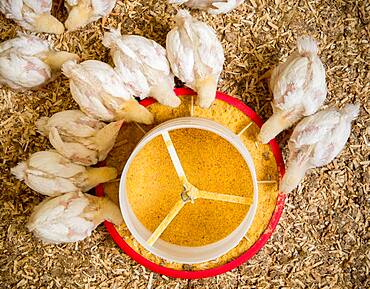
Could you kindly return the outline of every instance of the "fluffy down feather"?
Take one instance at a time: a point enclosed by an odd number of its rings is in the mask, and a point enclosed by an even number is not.
[[[42,151],[35,153],[26,161],[20,163],[15,167],[11,169],[11,173],[24,182],[32,189],[44,195],[51,196],[55,196],[69,192],[87,191],[99,184],[109,181],[117,177],[116,169],[110,167],[90,168],[75,164],[60,154],[55,151]]]
[[[212,14],[222,14],[230,12],[232,10],[244,2],[244,0],[169,0],[168,2],[171,4],[184,4],[185,2],[185,5],[191,8],[205,10],[209,13]]]
[[[327,91],[324,66],[317,54],[318,48],[314,39],[310,37],[303,37],[298,39],[297,44],[297,51],[290,56],[285,63],[281,64],[273,70],[270,82],[270,87],[273,93],[273,101],[272,105],[274,113],[271,117],[262,127],[258,138],[264,143],[268,142],[282,131],[295,123],[305,116],[315,113],[321,106],[326,99]]]
[[[66,52],[57,52],[51,49],[49,44],[47,41],[31,35],[19,34],[19,36],[13,39],[0,43],[0,85],[8,85],[10,88],[23,90],[37,87],[44,84],[52,79],[59,71],[61,64],[68,60],[73,59],[78,60],[78,56],[74,54]]]
[[[112,149],[123,121],[114,122],[107,125],[95,119],[90,117],[78,110],[68,110],[54,114],[51,118],[43,117],[38,120],[36,124],[39,131],[46,136],[48,136],[51,143],[58,152],[75,163],[87,166],[96,164],[96,163],[105,159],[108,153]]]
[[[215,32],[211,27],[204,23],[193,19],[189,13],[184,10],[180,10],[175,18],[177,26],[168,33],[166,46],[167,50],[167,54],[173,73],[188,86],[198,92],[197,104],[204,108],[208,108],[212,103],[215,98],[217,84],[224,62],[224,54],[222,46],[217,37]]]
[[[92,117],[105,121],[113,121],[117,120],[134,121],[149,124],[153,122],[153,117],[151,113],[134,99],[123,83],[121,78],[113,68],[104,62],[93,60],[89,60],[78,64],[73,61],[66,62],[62,68],[63,73],[70,79],[70,87],[72,96],[79,105],[82,111]]]
[[[63,243],[80,241],[90,236],[93,230],[101,223],[106,220],[112,222],[119,226],[123,221],[119,208],[113,202],[106,198],[101,198],[78,192],[71,192],[55,198],[48,198],[35,207],[33,212],[27,225],[28,229],[35,234],[38,238],[47,243]]]
[[[72,31],[76,30],[85,26],[90,23],[95,21],[101,18],[109,15],[112,11],[116,3],[116,0],[66,0],[65,5],[69,13],[68,17],[65,23],[67,30]]]
[[[12,19],[18,24],[24,28],[31,31],[38,32],[53,33],[60,34],[64,32],[64,27],[62,23],[58,21],[55,17],[50,14],[52,5],[52,0],[0,0],[0,10],[7,18]]]
[[[111,49],[111,53],[116,70],[123,80],[126,86],[133,95],[143,98],[151,96],[158,100],[161,103],[173,107],[180,105],[180,100],[175,94],[173,90],[174,86],[174,77],[171,71],[166,55],[166,50],[156,42],[147,38],[135,35],[127,35],[121,36],[119,30],[113,30],[104,34],[103,44],[107,47]]]
[[[307,170],[325,165],[332,161],[341,151],[344,147],[350,135],[351,129],[351,122],[357,117],[359,110],[359,105],[347,104],[343,109],[339,110],[331,108],[321,111],[300,121],[294,130],[289,141],[289,150],[290,154],[286,173],[282,180],[280,188],[282,192],[287,193],[293,190],[300,182],[303,178]]]

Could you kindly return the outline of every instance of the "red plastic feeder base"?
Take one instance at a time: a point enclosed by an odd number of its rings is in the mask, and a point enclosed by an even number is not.
[[[106,228],[116,243],[123,251],[137,262],[147,268],[157,273],[165,275],[174,278],[193,279],[205,278],[215,276],[229,271],[239,266],[247,261],[255,255],[266,243],[272,234],[276,227],[282,214],[285,202],[286,195],[280,192],[278,195],[275,210],[265,231],[255,243],[244,253],[237,258],[230,262],[221,266],[215,268],[197,271],[187,271],[170,269],[159,265],[150,261],[139,254],[126,243],[120,235],[113,224],[106,221],[104,224]],[[241,101],[223,93],[217,91],[216,95],[216,99],[223,101],[235,107],[241,111],[260,127],[262,126],[263,120],[249,107]],[[280,177],[284,176],[285,168],[283,158],[279,146],[275,140],[271,140],[269,144],[276,161]],[[174,90],[178,96],[189,95],[196,95],[196,93],[190,89],[186,88],[178,88]],[[139,102],[146,107],[156,102],[153,98],[148,98]],[[96,186],[96,196],[104,196],[104,189],[103,185]]]

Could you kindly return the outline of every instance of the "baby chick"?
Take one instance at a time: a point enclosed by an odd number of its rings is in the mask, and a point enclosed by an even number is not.
[[[273,114],[262,127],[259,136],[259,140],[263,143],[267,143],[282,131],[288,128],[305,116],[315,113],[321,106],[326,99],[327,89],[325,78],[325,69],[320,59],[317,54],[318,48],[314,39],[310,37],[303,37],[298,39],[297,44],[298,50],[289,57],[286,62],[281,64],[273,70],[270,81],[270,87],[274,97],[272,105],[273,110]]]
[[[125,85],[129,89],[131,94],[143,98],[150,96],[156,99],[161,103],[172,107],[176,107],[180,105],[180,100],[173,91],[174,87],[174,77],[171,71],[166,55],[166,50],[154,41],[141,36],[131,35],[127,35],[121,36],[119,30],[113,30],[104,34],[103,45],[111,49],[111,53],[116,70],[123,80]]]
[[[185,5],[191,8],[199,9],[203,10],[207,10],[208,13],[213,14],[222,14],[227,13],[235,8],[244,2],[244,0],[169,0],[170,5],[171,4],[181,4],[185,3]]]
[[[59,52],[52,50],[48,42],[35,36],[23,34],[19,34],[18,37],[0,43],[0,87],[7,84],[10,88],[23,90],[37,87],[51,80],[60,70],[61,65],[66,61],[72,59],[77,60],[79,59],[77,55],[63,51]]]
[[[26,227],[45,243],[53,243],[55,244],[80,241],[90,236],[93,230],[101,223],[106,220],[112,222],[118,226],[123,222],[122,216],[118,207],[111,201],[107,198],[103,198],[77,192],[72,192],[53,198],[48,198],[35,207]]]
[[[321,111],[300,121],[294,130],[289,141],[289,148],[290,154],[288,162],[287,170],[281,182],[280,190],[285,193],[292,191],[302,180],[307,170],[325,165],[332,161],[341,151],[344,147],[350,135],[351,129],[351,122],[357,117],[359,110],[359,105],[347,104],[343,109],[339,110],[331,108]]]
[[[103,183],[115,179],[117,175],[116,169],[108,167],[92,168],[87,167],[72,163],[71,161],[52,149],[51,151],[44,151],[33,153],[28,160],[20,163],[15,167],[11,169],[11,173],[16,176],[19,180],[23,180],[30,188],[44,195],[55,196],[69,192],[77,192],[81,191],[85,192],[101,183]]]
[[[62,71],[70,80],[70,87],[72,96],[76,102],[80,105],[81,110],[90,116],[105,121],[113,121],[118,120],[133,121],[148,124],[153,123],[153,116],[147,109],[139,104],[132,96],[124,84],[117,72],[110,66],[104,62],[93,60],[89,60],[78,64],[74,61],[68,61],[62,67]]]
[[[0,11],[4,14],[6,18],[12,19],[21,26],[26,29],[32,31],[36,32],[40,32],[60,34],[64,32],[64,27],[62,23],[58,21],[55,17],[50,14],[52,6],[52,0],[0,0]]]
[[[112,11],[116,3],[116,0],[66,0],[65,5],[69,13],[68,17],[65,23],[65,27],[70,31],[73,31],[83,27],[90,23],[110,14]]]
[[[180,10],[175,18],[177,26],[168,33],[166,46],[167,50],[167,54],[173,73],[188,86],[198,92],[197,104],[203,108],[209,108],[215,98],[218,80],[224,63],[224,54],[222,46],[218,39],[214,30],[205,23],[193,19],[187,10]]]
[[[51,118],[43,117],[38,120],[36,125],[40,133],[48,137],[54,148],[61,154],[75,163],[87,166],[96,164],[96,163],[105,159],[107,155],[114,145],[114,144],[123,121],[114,122],[107,125],[89,116],[78,110],[68,110],[54,114]]]

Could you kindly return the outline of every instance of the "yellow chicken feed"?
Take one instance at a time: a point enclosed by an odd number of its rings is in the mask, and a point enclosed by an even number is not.
[[[202,188],[220,193],[252,197],[252,184],[247,166],[241,156],[229,143],[206,131],[191,131],[192,138],[186,136],[191,132],[184,130],[172,131],[171,137],[185,171],[190,181]],[[129,171],[129,201],[136,215],[145,226],[153,232],[177,200],[182,188],[163,141],[159,138],[155,138],[144,147],[134,160]],[[216,267],[229,262],[243,253],[254,244],[265,230],[275,208],[278,191],[278,172],[275,160],[269,146],[256,143],[256,137],[260,129],[254,124],[240,135],[242,141],[250,152],[254,161],[258,180],[276,181],[259,185],[259,194],[258,207],[253,223],[245,237],[238,245],[226,254],[212,261],[191,265],[169,262],[150,253],[134,239],[125,225],[117,228],[123,239],[135,250],[149,260],[166,267],[181,270],[202,270]],[[175,244],[193,246],[205,245],[221,239],[232,232],[244,217],[249,207],[244,205],[196,199],[194,204],[187,204],[165,231],[160,238]],[[185,96],[181,97],[182,103],[178,108],[171,108],[155,103],[148,107],[155,117],[155,124],[151,126],[128,124],[122,127],[115,146],[108,156],[107,165],[115,167],[121,173],[129,156],[144,134],[154,126],[173,118],[191,116],[212,119],[227,127],[236,134],[243,130],[251,121],[244,113],[222,101],[216,100],[209,110],[193,105],[196,97]],[[104,184],[106,194],[118,204],[119,182]],[[211,214],[209,220],[201,220],[206,214]],[[153,187],[158,182],[162,188]],[[210,230],[207,226],[212,226],[214,232]],[[209,166],[204,169],[206,162]],[[155,183],[152,177],[157,178]],[[135,170],[135,176],[131,173]],[[215,166],[222,163],[222,166]]]
[[[198,129],[178,129],[169,133],[186,175],[189,182],[199,189],[219,193],[248,197],[248,204],[252,204],[253,188],[251,176],[246,163],[238,151],[223,138],[211,132]],[[145,227],[152,232],[157,228],[179,199],[184,189],[171,160],[162,136],[157,136],[144,147],[134,159],[128,172],[126,188],[128,193],[128,199],[134,213]],[[220,240],[228,236],[241,223],[249,209],[249,205],[231,203],[213,200],[196,199],[194,203],[188,202],[163,233],[161,239],[180,246],[203,246]]]

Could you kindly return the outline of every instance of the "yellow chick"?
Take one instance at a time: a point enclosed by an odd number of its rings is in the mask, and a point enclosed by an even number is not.
[[[90,236],[93,230],[104,221],[109,221],[118,226],[122,224],[123,220],[120,210],[114,203],[107,198],[103,198],[90,195],[79,192],[72,192],[53,198],[47,198],[35,207],[27,225],[28,230],[34,233],[36,237],[47,243],[52,243],[56,244],[74,242],[80,241]]]
[[[125,84],[132,94],[142,99],[151,96],[163,104],[173,107],[179,106],[181,102],[174,92],[174,76],[171,71],[166,55],[166,50],[156,42],[147,38],[135,35],[127,35],[121,36],[119,30],[113,30],[104,34],[103,45],[111,49],[111,54],[115,65],[115,69],[121,77]]]
[[[318,55],[318,48],[316,42],[312,37],[300,37],[297,42],[297,51],[290,55],[286,62],[279,65],[273,70],[270,81],[270,85],[273,95],[273,101],[272,106],[273,110],[273,114],[262,127],[258,138],[263,143],[267,143],[282,131],[288,128],[301,119],[316,112],[321,106],[326,99],[327,91],[325,76],[325,69]]]
[[[293,132],[289,141],[289,150],[290,154],[286,172],[281,182],[280,187],[282,192],[287,193],[293,190],[302,180],[307,170],[325,165],[332,161],[343,149],[350,135],[351,129],[351,123],[357,116],[359,112],[359,105],[347,104],[344,108],[339,111],[333,108],[327,109],[305,118],[298,123]]]
[[[64,62],[72,59],[77,61],[80,58],[75,54],[62,51],[54,51],[46,40],[43,40],[35,36],[23,34],[19,34],[18,37],[0,43],[0,85],[7,85],[14,89],[24,90],[38,87],[53,79],[60,71],[61,66]]]
[[[137,102],[130,93],[120,77],[114,69],[109,65],[103,62],[94,60],[89,60],[78,64],[74,61],[68,61],[62,67],[62,71],[70,80],[70,88],[72,96],[76,102],[80,105],[81,110],[90,116],[105,121],[112,121],[123,120],[129,122],[131,121],[149,124],[153,123],[153,115],[144,107]]]
[[[116,0],[66,0],[65,5],[69,13],[68,17],[65,23],[66,30],[72,31],[76,30],[85,26],[88,24],[108,15],[111,13],[116,3]]]
[[[24,181],[30,188],[44,195],[51,196],[55,196],[69,192],[77,192],[81,191],[85,192],[93,188],[99,184],[115,179],[117,176],[117,172],[115,168],[106,167],[92,168],[72,163],[71,161],[55,151],[52,150],[48,151],[44,151],[33,153],[28,160],[20,163],[15,167],[11,169],[11,173],[17,177],[17,179]]]
[[[54,148],[61,154],[77,164],[88,166],[104,160],[109,152],[113,147],[117,136],[122,125],[122,121],[114,122],[107,125],[89,116],[78,110],[67,110],[55,114],[51,117],[42,117],[37,121],[36,126],[40,133],[48,137]]]
[[[244,2],[244,0],[169,0],[168,2],[171,4],[185,4],[187,7],[196,9],[205,10],[209,13],[212,14],[222,14],[230,12],[232,10]]]
[[[6,18],[12,19],[21,26],[26,29],[35,32],[40,32],[60,34],[64,32],[64,27],[62,23],[58,21],[55,17],[50,14],[52,6],[52,0],[0,0],[0,12],[4,14]]]
[[[176,26],[168,33],[166,43],[167,54],[173,73],[188,86],[198,92],[197,103],[201,108],[209,108],[215,99],[218,80],[223,67],[224,59],[224,52],[221,44],[216,35],[215,31],[207,24],[196,20],[185,10],[180,10],[175,18]]]

